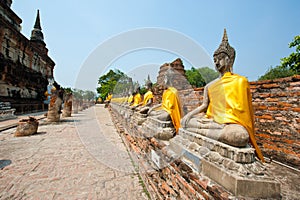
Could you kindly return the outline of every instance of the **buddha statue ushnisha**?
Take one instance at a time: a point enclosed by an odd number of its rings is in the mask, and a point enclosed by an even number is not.
[[[182,118],[181,123],[182,128],[187,130],[219,141],[235,147],[246,147],[249,141],[256,150],[256,154],[260,160],[264,161],[263,156],[256,142],[254,135],[254,119],[250,89],[248,81],[245,77],[233,73],[232,69],[235,57],[235,49],[229,45],[226,29],[224,29],[224,33],[222,41],[218,49],[215,51],[213,56],[216,69],[220,74],[219,78],[207,84],[204,89],[204,97],[203,104],[187,114]]]

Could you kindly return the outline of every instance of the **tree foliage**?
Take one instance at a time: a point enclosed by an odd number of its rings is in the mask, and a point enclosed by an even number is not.
[[[187,79],[192,86],[195,87],[202,87],[204,86],[211,81],[217,78],[218,77],[218,73],[208,67],[199,68],[197,69],[193,67],[189,70],[186,70],[186,73]]]
[[[201,87],[205,85],[205,81],[202,77],[200,73],[196,68],[192,67],[190,70],[186,70],[186,73],[185,71],[187,78],[187,79],[192,86],[195,87]]]
[[[264,75],[260,76],[258,80],[270,80],[278,78],[288,77],[296,74],[300,74],[300,35],[296,36],[295,36],[293,41],[289,44],[289,48],[291,48],[295,47],[296,48],[296,52],[293,52],[288,56],[281,59],[281,63],[280,65],[273,68],[272,67],[268,69],[268,70]]]
[[[219,73],[212,69],[208,67],[203,67],[198,69],[204,80],[205,80],[206,84],[217,78],[218,78],[219,74]]]
[[[95,92],[87,90],[83,92],[83,99],[90,101],[94,100],[96,96]]]
[[[128,81],[129,77],[121,71],[117,69],[113,70],[111,70],[106,74],[100,77],[99,78],[98,82],[99,86],[97,89],[97,91],[103,100],[104,99],[108,96],[108,93],[114,93],[119,94],[125,91],[128,86]]]
[[[270,67],[266,73],[264,75],[260,76],[258,80],[272,80],[274,79],[288,77],[294,75],[295,73],[291,70],[290,69],[279,66],[277,66],[274,68]]]
[[[288,57],[285,57],[281,59],[281,67],[288,69],[295,72],[296,74],[300,74],[300,35],[296,36],[295,36],[293,41],[289,44],[289,48],[293,48],[294,47],[296,48],[296,52],[292,52]]]
[[[84,90],[73,88],[75,89],[69,89],[67,90],[72,92],[74,98],[78,100],[86,100],[90,101],[94,100],[96,96],[95,92],[88,90]]]

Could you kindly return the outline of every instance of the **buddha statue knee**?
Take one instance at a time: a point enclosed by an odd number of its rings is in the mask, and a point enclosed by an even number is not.
[[[171,119],[171,118],[170,114],[166,111],[162,109],[163,110],[153,110],[147,114],[149,115],[147,116],[151,116],[159,120],[164,121],[170,121]]]
[[[221,132],[219,137],[218,140],[219,141],[232,146],[239,147],[246,147],[249,141],[249,135],[246,129],[242,126],[238,124],[226,124],[222,130],[221,128]]]
[[[202,118],[197,118],[195,117],[190,119],[186,129],[192,132],[194,132],[210,138],[224,143],[232,146],[239,147],[244,147],[248,144],[249,140],[249,136],[247,130],[242,126],[238,124],[220,124],[216,122],[215,123],[212,119]]]

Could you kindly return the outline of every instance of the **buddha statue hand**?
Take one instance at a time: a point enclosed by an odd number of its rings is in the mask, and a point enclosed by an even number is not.
[[[192,116],[191,113],[186,114],[183,118],[182,117],[180,124],[181,122],[181,127],[183,128],[187,128],[189,122]]]
[[[155,105],[150,108],[149,109],[147,113],[147,115],[151,115],[149,114],[155,109],[161,106],[161,104],[156,104],[158,105]]]

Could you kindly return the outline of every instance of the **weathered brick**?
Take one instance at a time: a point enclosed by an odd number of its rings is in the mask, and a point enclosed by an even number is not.
[[[268,114],[267,114],[260,116],[256,116],[256,117],[261,119],[272,120],[273,118],[273,116]]]
[[[265,101],[270,102],[278,102],[280,100],[277,98],[266,98]]]
[[[294,107],[296,108],[292,108],[292,111],[296,112],[300,112],[300,107]]]
[[[164,191],[168,192],[168,194],[175,196],[176,196],[176,194],[174,190],[164,181],[163,181],[161,186],[163,190],[166,190]]]
[[[270,84],[264,84],[263,83],[262,88],[267,88],[268,89],[272,88],[276,88],[280,87],[277,83],[274,83]]]

